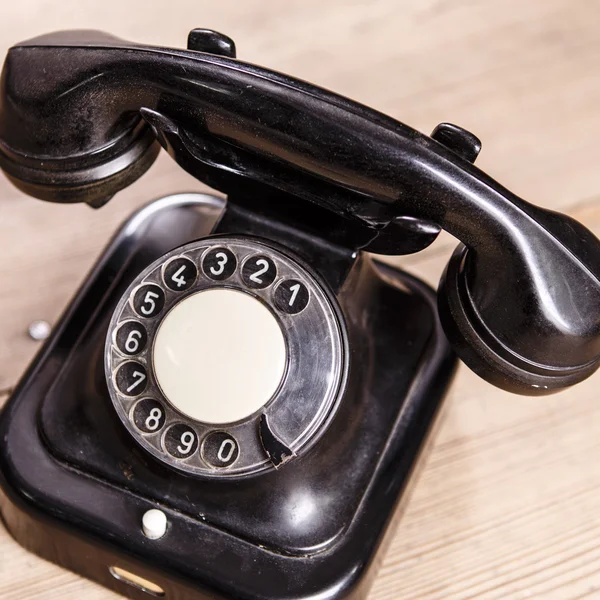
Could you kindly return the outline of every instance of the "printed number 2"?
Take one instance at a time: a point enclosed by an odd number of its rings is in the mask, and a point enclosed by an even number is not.
[[[132,391],[146,379],[146,375],[143,373],[139,371],[135,371],[132,373],[132,377],[137,380],[129,386],[126,390],[128,393]]]
[[[289,288],[292,293],[291,297],[288,303],[290,307],[293,306],[297,296],[300,289],[300,284],[296,284],[291,286]]]
[[[156,303],[155,303],[154,299],[159,298],[159,295],[152,291],[148,291],[145,296],[143,304],[140,309],[144,315],[149,315],[153,313],[156,307]],[[147,308],[146,305],[150,305],[150,308]]]
[[[264,283],[260,276],[267,272],[269,268],[269,264],[265,259],[260,259],[256,261],[256,266],[261,266],[263,267],[248,277],[249,279],[256,283],[260,284]]]
[[[211,273],[216,276],[222,275],[228,262],[228,258],[226,254],[222,252],[218,252],[214,257],[218,259],[218,269],[211,265],[210,269]]]

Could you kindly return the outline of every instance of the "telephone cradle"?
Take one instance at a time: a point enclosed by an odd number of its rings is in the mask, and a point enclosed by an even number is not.
[[[473,166],[481,147],[478,138],[455,125],[441,124],[430,138],[361,105],[311,85],[237,60],[233,40],[210,30],[191,31],[187,51],[136,45],[99,32],[59,32],[16,45],[7,54],[0,91],[0,167],[16,186],[39,199],[100,207],[149,168],[162,145],[179,165],[225,196],[186,192],[155,200],[131,215],[109,243],[0,414],[0,509],[8,531],[27,549],[130,598],[162,597],[177,600],[327,600],[365,597],[409,494],[459,358],[485,379],[512,392],[539,395],[571,386],[596,371],[600,354],[600,244],[593,234],[571,218],[527,204]],[[432,243],[442,227],[462,241],[449,263],[437,294],[420,280],[371,256],[416,253]]]

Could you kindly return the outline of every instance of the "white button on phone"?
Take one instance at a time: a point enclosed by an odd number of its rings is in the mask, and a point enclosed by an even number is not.
[[[153,362],[156,379],[164,395],[176,409],[195,420],[213,424],[231,423],[248,417],[266,404],[277,390],[284,374],[286,362],[286,347],[282,330],[272,313],[258,300],[246,293],[230,289],[209,289],[191,295],[174,306],[159,326],[153,348]]]

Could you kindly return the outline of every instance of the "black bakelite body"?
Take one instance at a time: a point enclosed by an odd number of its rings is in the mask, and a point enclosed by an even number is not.
[[[209,234],[220,209],[175,196],[151,205],[126,223],[102,256],[0,417],[0,468],[3,488],[2,511],[8,529],[24,547],[132,598],[145,599],[148,595],[111,576],[109,568],[114,565],[146,578],[164,588],[167,598],[186,600],[237,598],[241,599],[364,598],[386,534],[407,495],[407,487],[457,363],[439,325],[433,292],[413,277],[346,249],[296,236],[288,229],[279,236],[262,216],[267,238],[295,251],[308,262],[317,255],[326,267],[318,271],[338,297],[347,329],[351,351],[349,381],[338,412],[322,438],[308,452],[273,472],[230,481],[202,479],[175,472],[144,452],[124,428],[113,408],[106,386],[103,363],[104,340],[113,309],[130,282],[145,266],[172,248]],[[165,537],[155,541],[145,538],[140,528],[143,512],[158,506],[168,515],[169,527]],[[235,222],[235,232],[256,234],[256,225],[243,219],[245,211],[232,201],[214,230],[222,234]],[[348,275],[339,279],[342,264]]]

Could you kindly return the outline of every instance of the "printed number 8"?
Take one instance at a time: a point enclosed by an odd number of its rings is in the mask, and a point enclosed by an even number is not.
[[[146,428],[150,431],[155,431],[159,428],[162,415],[162,411],[156,407],[151,410],[149,415],[145,422]]]

